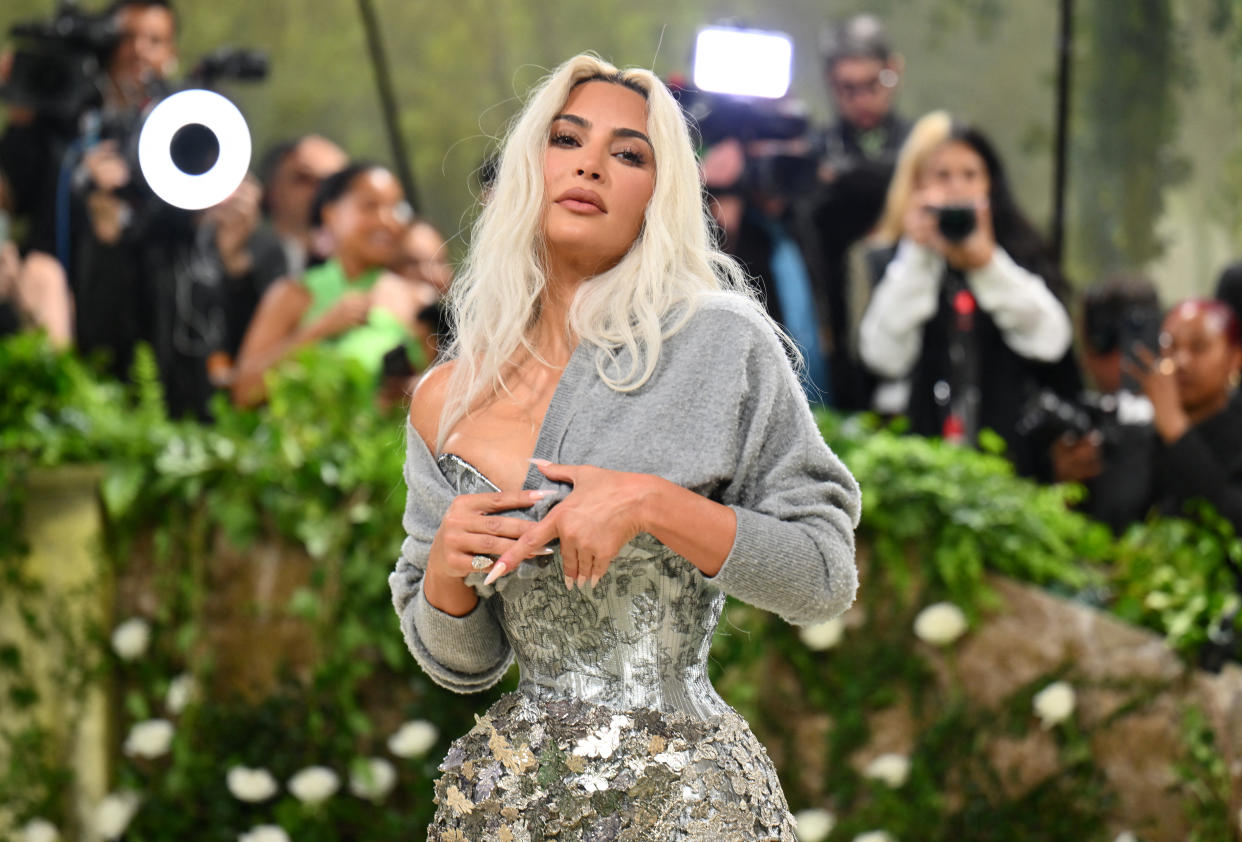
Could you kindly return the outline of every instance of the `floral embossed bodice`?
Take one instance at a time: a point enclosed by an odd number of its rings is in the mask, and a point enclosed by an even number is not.
[[[701,719],[730,710],[711,687],[706,670],[708,650],[725,601],[724,594],[710,587],[694,566],[645,532],[623,547],[594,590],[566,589],[559,551],[548,557],[530,559],[490,587],[483,585],[484,573],[473,574],[465,580],[484,596],[492,596],[492,608],[513,650],[521,672],[520,691],[538,700],[576,699],[621,710],[644,708]],[[470,464],[450,453],[437,458],[440,469],[460,494],[493,492],[498,489]]]

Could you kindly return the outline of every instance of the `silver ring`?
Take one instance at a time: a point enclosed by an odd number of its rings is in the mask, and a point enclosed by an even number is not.
[[[489,558],[482,556],[476,556],[472,559],[471,566],[476,571],[482,571],[486,570],[492,566],[494,562]]]

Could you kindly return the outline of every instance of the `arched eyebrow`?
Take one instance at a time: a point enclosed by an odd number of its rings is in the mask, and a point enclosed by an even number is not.
[[[642,132],[634,129],[626,128],[617,128],[612,131],[612,137],[628,137],[641,140],[654,150],[654,148],[649,137]],[[562,113],[555,116],[552,122],[563,120],[589,130],[593,124],[589,121],[577,115],[569,113]]]

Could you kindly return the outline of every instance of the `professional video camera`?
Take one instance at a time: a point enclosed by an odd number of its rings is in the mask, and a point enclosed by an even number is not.
[[[0,97],[13,104],[29,108],[68,131],[76,130],[77,121],[82,113],[102,103],[102,91],[99,83],[107,57],[119,42],[119,31],[112,15],[82,11],[73,0],[62,0],[54,16],[49,20],[20,23],[11,26],[10,33],[17,45],[8,82],[0,91]]]
[[[693,86],[674,86],[674,92],[699,134],[704,149],[730,138],[747,145],[747,168],[741,186],[771,195],[792,196],[804,193],[815,184],[817,162],[808,144],[797,144],[808,136],[810,122],[804,103],[784,97],[790,84],[792,61],[792,39],[781,33],[751,30],[727,24],[701,29],[696,42]]]
[[[125,110],[108,109],[103,106],[108,60],[122,37],[114,15],[84,11],[75,0],[61,0],[52,18],[15,24],[9,31],[17,44],[8,83],[0,89],[0,99],[29,109],[66,143],[81,136],[85,148],[105,140],[115,141],[133,174],[141,173],[137,153],[138,135],[150,106],[180,90],[213,87],[223,80],[254,81],[267,77],[268,57],[260,51],[224,47],[205,55],[179,83],[160,79],[148,80],[144,107]],[[174,159],[186,172],[203,172],[211,167],[219,152],[217,137],[208,129],[188,122],[171,149]],[[137,176],[126,190],[133,196],[146,194],[146,187]]]

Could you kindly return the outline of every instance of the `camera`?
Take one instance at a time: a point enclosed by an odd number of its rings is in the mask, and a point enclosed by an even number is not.
[[[0,97],[13,104],[29,108],[69,133],[75,131],[81,114],[102,104],[102,89],[100,81],[107,58],[119,42],[120,34],[113,16],[103,13],[87,13],[70,0],[62,0],[54,16],[48,20],[14,24],[9,31],[17,43],[9,79],[0,92]]]
[[[975,207],[971,204],[953,204],[929,209],[937,215],[937,227],[941,235],[948,241],[952,243],[960,243],[969,237],[975,230],[977,226],[977,216]]]
[[[1112,395],[1086,395],[1075,401],[1066,400],[1051,390],[1042,390],[1027,402],[1015,428],[1020,436],[1050,443],[1066,435],[1079,439],[1094,431],[1100,432],[1105,442],[1112,440],[1117,423],[1118,400]]]

